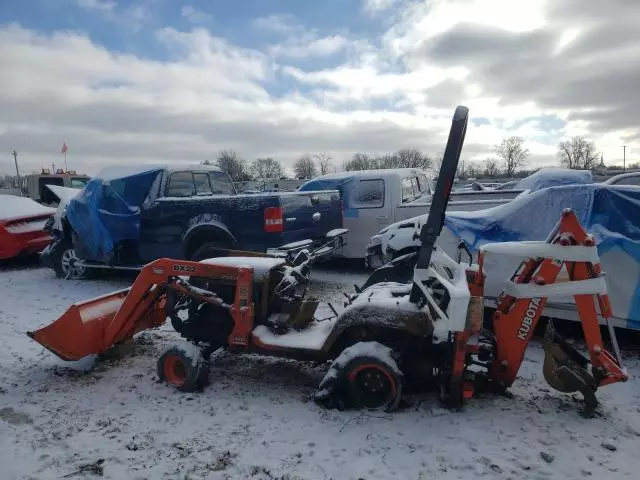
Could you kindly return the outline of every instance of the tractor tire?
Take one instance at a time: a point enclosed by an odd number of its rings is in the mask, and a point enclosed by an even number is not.
[[[157,363],[157,373],[160,381],[167,383],[184,392],[193,392],[198,391],[205,387],[208,383],[209,370],[208,361],[200,352],[193,352],[197,348],[191,343],[188,348],[176,345],[168,349],[159,359]]]
[[[204,260],[210,258],[214,258],[222,256],[226,256],[226,252],[224,255],[221,255],[221,251],[227,250],[229,246],[223,242],[218,242],[214,241],[212,242],[206,242],[196,249],[190,257],[190,261],[199,261]]]
[[[376,342],[360,342],[345,349],[341,354],[332,364],[320,385],[315,397],[316,401],[328,407],[392,411],[398,407],[402,393],[402,375],[395,361],[389,356],[374,355],[372,350],[386,347]]]
[[[70,241],[65,240],[56,242],[52,247],[51,256],[52,265],[56,275],[58,278],[75,280],[86,279],[90,278],[92,272],[87,267],[80,267],[76,265],[79,260]]]

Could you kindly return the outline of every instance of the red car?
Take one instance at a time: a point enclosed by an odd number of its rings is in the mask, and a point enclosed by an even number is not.
[[[51,242],[52,238],[49,233],[44,230],[45,222],[55,214],[55,209],[43,206],[28,198],[9,195],[0,195],[0,259],[7,259],[20,255],[40,252]]]

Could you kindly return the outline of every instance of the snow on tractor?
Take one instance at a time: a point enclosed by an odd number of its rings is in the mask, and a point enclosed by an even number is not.
[[[384,270],[374,272],[364,288],[348,298],[344,310],[327,319],[314,318],[319,300],[305,296],[310,266],[317,257],[330,253],[346,230],[330,232],[325,246],[310,252],[300,244],[268,256],[244,254],[193,262],[163,259],[147,264],[129,289],[73,305],[59,320],[28,335],[65,360],[76,360],[90,354],[98,354],[132,338],[138,331],[162,325],[167,318],[187,342],[169,348],[158,360],[158,377],[183,391],[201,389],[208,382],[208,364],[211,353],[222,347],[234,353],[250,353],[321,362],[332,362],[314,397],[326,406],[393,409],[398,405],[404,387],[437,389],[446,405],[458,407],[480,390],[504,392],[515,380],[527,347],[549,296],[574,295],[581,320],[589,357],[585,357],[560,338],[549,321],[544,341],[544,376],[552,387],[563,392],[581,392],[585,399],[584,414],[591,415],[598,404],[594,394],[596,387],[627,380],[612,327],[609,331],[615,354],[606,351],[599,327],[598,314],[606,320],[612,315],[593,237],[584,231],[572,211],[567,209],[546,242],[505,243],[485,245],[477,265],[459,264],[436,247],[467,127],[468,109],[456,108],[429,217],[420,234],[421,245],[410,283],[389,282]],[[494,254],[527,257],[507,285],[493,318],[493,333],[483,329],[483,257]]]

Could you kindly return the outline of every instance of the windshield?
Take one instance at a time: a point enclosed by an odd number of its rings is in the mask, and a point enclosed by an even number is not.
[[[71,181],[71,188],[84,188],[84,187],[88,181],[88,179],[86,178],[72,178]]]

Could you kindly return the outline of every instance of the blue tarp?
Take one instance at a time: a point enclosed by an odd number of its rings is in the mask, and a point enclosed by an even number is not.
[[[528,194],[523,193],[510,203],[489,209],[471,212],[447,212],[445,224],[455,235],[465,241],[471,250],[475,251],[485,243],[511,241],[544,240],[559,220],[563,209],[569,207],[573,209],[583,226],[596,237],[598,250],[601,256],[614,248],[620,248],[640,265],[640,189],[632,187],[615,187],[597,184],[553,187]],[[626,314],[630,328],[640,329],[640,278],[629,278],[632,297],[629,302],[629,310]],[[615,312],[619,316],[624,316],[626,312]]]
[[[137,241],[139,237],[140,215],[140,206],[146,197],[152,184],[160,170],[156,168],[120,178],[111,176],[105,178],[99,175],[91,179],[80,194],[70,201],[66,209],[66,217],[77,236],[82,247],[85,259],[109,263],[113,257],[115,245],[124,240],[132,240]]]

